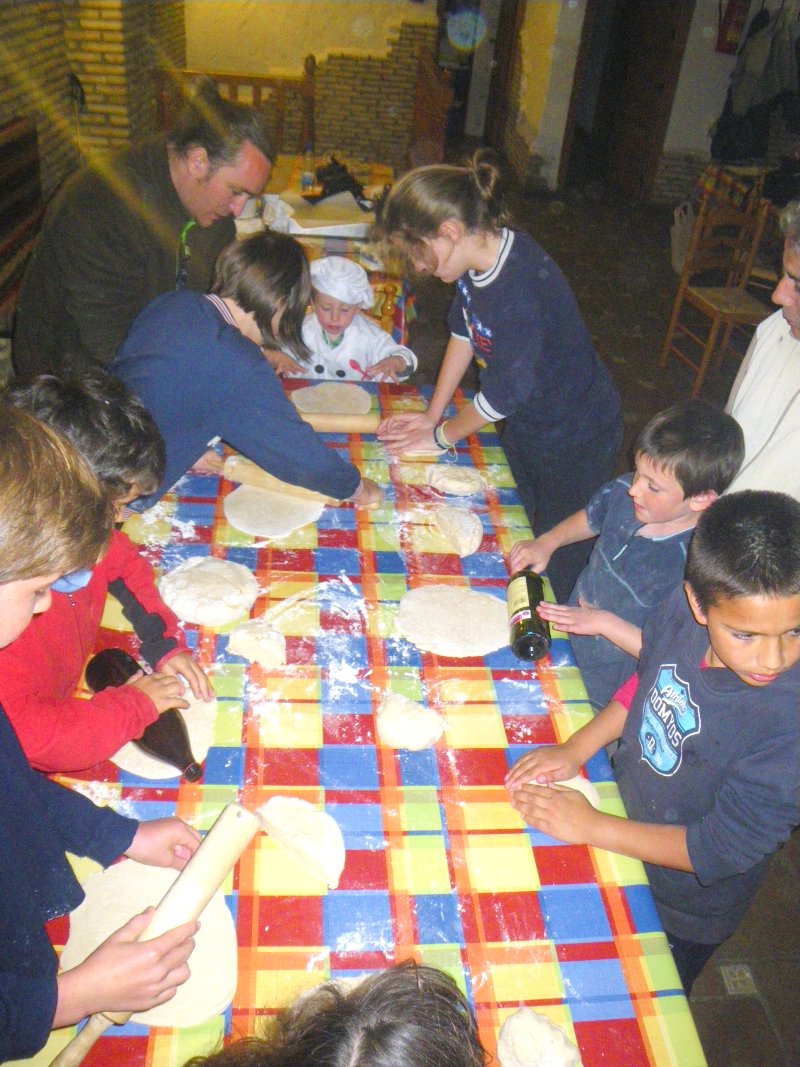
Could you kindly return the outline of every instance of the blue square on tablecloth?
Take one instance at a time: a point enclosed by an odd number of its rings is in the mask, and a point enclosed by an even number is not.
[[[451,944],[462,945],[464,937],[456,894],[416,894],[413,898],[417,921],[417,932],[416,943],[420,945],[431,944]]]
[[[350,677],[339,664],[333,663],[321,676],[321,696],[320,701],[323,713],[327,715],[359,714],[372,715],[372,685],[368,677],[357,677],[350,681]]]
[[[619,959],[615,958],[589,960],[576,960],[559,963],[567,1001],[572,1005],[576,1002],[601,1001],[615,1000],[618,1008],[621,1003],[624,1009],[620,1016],[614,1011],[614,1017],[628,1018],[630,1014],[629,994]],[[591,1012],[590,1018],[597,1018],[596,1010]]]
[[[375,557],[375,570],[377,574],[388,574],[405,573],[406,569],[406,565],[402,557],[398,552],[382,551],[376,551],[374,555]]]
[[[367,747],[351,745],[338,745],[321,748],[319,755],[319,782],[322,787],[328,789],[351,790],[374,789],[378,788],[378,780],[376,752],[372,746]]]
[[[232,562],[242,565],[252,572],[257,570],[259,558],[259,549],[252,546],[229,546],[226,550],[226,559]]]
[[[345,954],[350,952],[360,954],[367,952],[390,952],[394,945],[389,894],[385,891],[351,891],[343,890],[327,894],[322,900],[323,935],[324,943],[332,953]]]
[[[516,658],[508,645],[504,647],[488,654],[484,658],[486,666],[492,671],[520,669],[520,660]]]
[[[356,513],[354,509],[350,508],[340,508],[326,507],[317,521],[317,527],[320,529],[335,529],[350,530],[356,528]]]
[[[420,651],[405,638],[387,638],[384,644],[387,667],[408,667],[420,669],[422,660]]]
[[[174,544],[164,545],[161,549],[160,565],[162,572],[170,571],[186,560],[197,557],[206,558],[209,553],[207,544],[197,543],[199,544],[184,544],[178,545]]]
[[[218,476],[214,475],[186,474],[173,486],[173,491],[184,497],[200,497],[215,501],[218,497],[220,484]]]
[[[485,553],[474,553],[461,561],[461,569],[465,576],[477,578],[507,578],[507,572],[505,562],[499,554]]]
[[[612,936],[599,888],[595,885],[544,886],[539,892],[539,900],[545,924],[546,936],[554,941],[568,943],[610,940]]]
[[[211,747],[204,765],[204,783],[218,785],[235,785],[240,786],[243,782],[243,775],[245,754],[243,748],[223,747]]]
[[[523,680],[519,678],[494,678],[493,683],[497,702],[505,714],[524,715],[550,715],[543,691],[539,682],[535,677],[531,676]]]
[[[317,667],[331,669],[335,672],[337,667],[341,668],[341,664],[368,664],[365,636],[359,635],[333,632],[322,630],[317,634],[314,661]]]
[[[601,748],[600,750],[587,760],[585,766],[588,777],[593,782],[615,781],[614,775],[605,749]]]
[[[661,931],[662,927],[649,885],[633,885],[622,888],[628,905],[635,928],[637,933],[648,933]]]
[[[380,804],[360,804],[326,803],[325,811],[332,816],[339,826],[344,837],[347,850],[382,850],[384,846],[384,838],[383,823]]]
[[[320,576],[337,575],[341,572],[349,576],[361,577],[361,566],[360,553],[355,549],[329,548],[317,548],[312,552],[315,572]]]
[[[120,813],[140,821],[148,821],[156,819],[173,817],[175,813],[175,802],[174,798],[167,800],[137,799],[135,795],[126,798],[123,805],[118,809]],[[144,784],[148,788],[155,788],[160,784],[151,779],[143,779],[120,770],[118,780],[119,784],[124,787],[136,786],[140,787]],[[178,778],[164,780],[163,784],[169,787],[177,789],[179,782]]]
[[[429,749],[415,752],[403,750],[397,751],[397,759],[400,771],[401,781],[404,786],[440,786],[440,778],[435,750]]]
[[[190,523],[206,527],[213,527],[215,512],[215,503],[211,502],[207,503],[178,499],[175,506],[174,517],[175,522]]]

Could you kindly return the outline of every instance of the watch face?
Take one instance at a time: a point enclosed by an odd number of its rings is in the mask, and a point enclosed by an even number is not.
[[[477,48],[485,37],[487,28],[485,19],[477,9],[466,9],[449,15],[447,19],[447,36],[453,47],[461,51],[471,51]]]

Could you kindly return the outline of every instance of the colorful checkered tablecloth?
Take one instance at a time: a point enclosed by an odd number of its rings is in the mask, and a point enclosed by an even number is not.
[[[158,569],[168,570],[187,557],[213,555],[247,565],[263,588],[253,615],[311,586],[317,594],[284,614],[279,624],[287,636],[288,666],[268,671],[227,652],[228,633],[186,625],[188,640],[213,678],[220,705],[213,743],[201,782],[145,782],[104,763],[70,784],[143,819],[176,813],[203,831],[231,799],[253,809],[277,793],[323,805],[343,829],[348,858],[338,889],[327,891],[263,833],[255,839],[224,886],[239,938],[239,985],[231,1008],[203,1026],[181,1031],[126,1025],[109,1031],[86,1060],[87,1065],[178,1065],[229,1035],[251,1034],[259,1021],[323,979],[363,975],[412,956],[451,973],[474,1005],[483,1042],[493,1054],[499,1024],[520,1005],[530,1005],[561,1026],[579,1046],[584,1067],[700,1067],[706,1062],[639,862],[591,848],[563,844],[525,826],[509,804],[502,782],[507,769],[530,745],[563,740],[592,715],[567,639],[556,633],[550,656],[532,666],[516,660],[507,647],[482,659],[454,660],[423,652],[394,634],[393,619],[405,590],[433,582],[473,588],[504,600],[507,552],[530,531],[497,437],[491,429],[463,441],[456,456],[438,460],[477,467],[486,489],[458,502],[480,516],[485,533],[480,551],[463,559],[450,552],[426,518],[442,496],[426,485],[424,461],[390,461],[373,436],[326,435],[327,443],[387,488],[385,504],[373,513],[334,507],[280,543],[264,543],[227,525],[221,501],[235,486],[214,477],[188,475],[158,507],[125,525]],[[387,688],[434,706],[446,717],[446,735],[429,751],[396,751],[376,744],[374,711]],[[624,813],[604,752],[586,767],[607,812]],[[424,406],[412,386],[374,386],[383,414]],[[136,644],[131,635],[106,628],[99,644]],[[121,616],[109,609],[105,626],[121,626]],[[57,944],[66,934],[65,920],[52,931]]]

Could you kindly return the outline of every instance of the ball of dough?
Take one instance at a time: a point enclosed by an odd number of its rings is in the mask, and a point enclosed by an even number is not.
[[[259,807],[257,813],[270,837],[290,854],[314,877],[333,888],[337,887],[345,862],[345,848],[343,836],[337,823],[330,815],[299,798],[275,796]]]
[[[527,1007],[523,1007],[507,1018],[500,1028],[497,1045],[498,1059],[501,1067],[581,1067],[579,1051],[559,1027],[550,1022],[548,1018]]]
[[[447,465],[430,465],[426,472],[427,484],[448,495],[466,496],[481,491],[485,486],[479,473],[475,468],[458,466],[449,464]]]
[[[438,712],[411,700],[398,693],[386,692],[377,708],[377,730],[381,743],[392,748],[416,751],[431,747],[443,733],[445,724]]]
[[[595,786],[587,779],[580,775],[564,780],[558,781],[553,784],[573,789],[582,793],[592,805],[598,810],[600,806],[600,799],[599,794]]]
[[[248,613],[259,593],[258,583],[252,573],[244,566],[233,562],[212,557],[192,557],[159,578],[159,589],[166,604],[184,621],[211,627],[223,626]]]
[[[483,528],[479,517],[461,508],[444,505],[440,505],[433,511],[433,522],[457,554],[463,558],[477,551],[483,541]]]
[[[261,617],[239,625],[230,633],[228,641],[228,651],[269,669],[286,665],[286,640],[283,634],[269,624],[268,620]]]

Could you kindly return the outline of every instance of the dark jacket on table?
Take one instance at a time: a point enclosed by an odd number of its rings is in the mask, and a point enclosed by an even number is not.
[[[40,373],[58,373],[67,356],[82,368],[109,363],[135,317],[155,296],[176,288],[181,230],[190,219],[171,181],[165,140],[159,137],[86,167],[69,178],[51,204],[21,287],[17,308],[13,355],[18,376],[24,380]],[[235,238],[235,222],[229,216],[204,229],[194,224],[187,234],[186,287],[204,292],[209,288],[214,263],[221,249]]]
[[[0,708],[0,877],[3,883],[0,898],[0,1061],[31,1056],[44,1046],[51,1029],[57,1003],[57,958],[46,932],[44,924],[75,909],[84,897],[64,852],[92,858],[106,867],[130,846],[139,823],[93,803],[83,795],[59,785],[30,768],[5,714]]]

